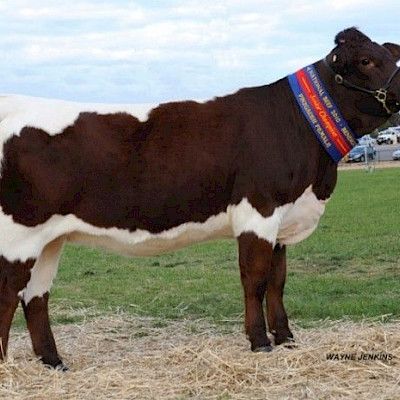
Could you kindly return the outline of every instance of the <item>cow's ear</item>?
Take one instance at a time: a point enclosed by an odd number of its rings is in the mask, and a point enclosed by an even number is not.
[[[383,46],[390,51],[393,56],[394,56],[397,61],[400,60],[400,45],[399,45],[392,43],[384,43]]]

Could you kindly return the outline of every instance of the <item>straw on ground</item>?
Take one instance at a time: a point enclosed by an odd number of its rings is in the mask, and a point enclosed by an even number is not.
[[[231,333],[222,333],[221,328],[202,321],[165,322],[158,319],[140,318],[124,315],[98,317],[95,321],[75,325],[59,326],[55,328],[60,350],[71,368],[68,373],[47,370],[39,363],[27,355],[28,338],[25,333],[13,332],[9,360],[0,365],[0,399],[7,399],[119,399],[291,399],[400,399],[400,320],[385,324],[378,321],[367,320],[359,323],[344,321],[326,321],[318,323],[318,328],[306,329],[293,326],[298,346],[293,349],[280,347],[268,354],[254,354],[249,351],[248,345],[239,323]],[[352,354],[357,358],[363,354],[377,354],[381,360],[369,361],[350,360],[346,361],[326,360],[329,353]],[[384,355],[393,359],[384,361]]]

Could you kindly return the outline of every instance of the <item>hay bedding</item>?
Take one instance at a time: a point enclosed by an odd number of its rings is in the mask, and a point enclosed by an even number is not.
[[[221,333],[220,329],[201,321],[160,323],[156,320],[119,315],[80,324],[56,327],[55,332],[60,350],[71,369],[67,374],[45,369],[30,356],[28,337],[25,333],[13,332],[9,361],[0,365],[0,399],[93,399],[97,400],[110,399],[284,399],[400,399],[400,322],[384,324],[375,321],[366,321],[362,323],[340,322],[323,322],[318,329],[304,329],[294,327],[298,345],[296,349],[278,348],[270,354],[252,354],[239,325],[235,326],[233,333]],[[351,353],[391,353],[395,358],[390,361],[327,361],[325,355],[330,352]]]

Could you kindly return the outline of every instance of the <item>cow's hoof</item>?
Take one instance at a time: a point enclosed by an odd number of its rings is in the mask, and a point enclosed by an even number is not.
[[[272,347],[271,345],[265,345],[267,346],[262,346],[254,348],[253,351],[254,352],[271,352],[273,348]]]
[[[285,344],[289,344],[289,345],[294,343],[293,334],[288,330],[285,329],[280,332],[272,331],[271,332],[274,337],[274,344],[277,345]]]
[[[69,370],[68,366],[64,364],[62,360],[59,360],[52,362],[49,361],[44,359],[41,359],[41,360],[46,368],[51,369],[62,372],[66,372]]]
[[[69,367],[62,362],[56,366],[55,369],[56,370],[61,372],[65,372],[69,371]]]
[[[296,347],[297,345],[293,337],[287,337],[289,336],[281,337],[277,337],[279,336],[275,337],[275,345],[282,345],[286,348],[291,349]]]
[[[288,349],[294,349],[298,347],[298,346],[294,339],[292,338],[288,338],[288,340],[282,344],[282,346]]]

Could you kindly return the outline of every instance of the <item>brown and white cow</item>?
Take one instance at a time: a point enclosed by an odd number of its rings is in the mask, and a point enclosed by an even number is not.
[[[277,345],[292,338],[282,300],[286,271],[286,245],[296,243],[308,237],[315,229],[336,184],[337,165],[320,145],[300,111],[286,78],[269,85],[243,89],[234,94],[201,103],[190,101],[163,104],[147,113],[146,109],[124,106],[93,106],[17,96],[0,97],[0,332],[3,356],[6,352],[10,326],[17,304],[21,301],[36,354],[48,365],[62,367],[48,320],[48,293],[57,270],[60,253],[65,242],[70,241],[97,246],[130,255],[149,255],[172,250],[195,242],[231,236],[238,240],[240,269],[245,301],[245,327],[253,351],[271,351],[271,343],[267,336],[262,304],[266,295],[268,327]],[[395,76],[388,91],[385,107],[370,95],[334,79],[337,72],[359,88],[380,88],[392,76],[400,55],[400,46],[392,44],[377,45],[353,27],[338,34],[335,47],[324,62],[319,60],[314,65],[352,130],[360,136],[371,131],[388,119],[389,113],[399,111],[400,76]]]

